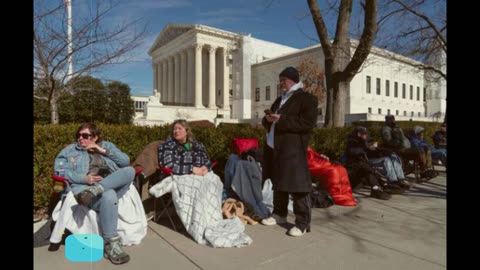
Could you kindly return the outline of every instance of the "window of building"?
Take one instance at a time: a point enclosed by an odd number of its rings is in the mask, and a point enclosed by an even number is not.
[[[397,115],[398,117],[399,113],[399,109],[398,111],[397,109],[395,115]]]
[[[366,76],[366,91],[367,93],[371,93],[371,78],[370,76]]]
[[[423,91],[423,100],[425,103],[426,99],[426,89],[424,86]]]
[[[420,87],[417,86],[417,101],[420,101]]]
[[[257,118],[258,120],[259,116],[259,112],[255,112],[255,118]]]
[[[394,97],[397,98],[398,96],[398,82],[394,82]]]
[[[387,115],[390,115],[390,109],[387,109]]]
[[[415,112],[411,111],[411,117],[414,117],[414,113]]]
[[[145,108],[146,101],[135,101],[134,105],[135,107],[135,112],[144,112],[144,108]]]
[[[229,79],[232,79],[233,77],[233,75],[231,74],[229,74]]]
[[[421,117],[421,112],[418,112],[418,117]]]
[[[233,96],[233,89],[229,89],[229,96]]]
[[[372,113],[372,108],[370,107],[368,107],[368,113]]]
[[[318,115],[323,115],[323,110],[324,109],[320,108],[318,110]]]
[[[404,82],[402,85],[402,98],[405,99],[406,99],[406,85]]]
[[[388,96],[390,95],[389,91],[390,89],[389,88],[390,84],[389,80],[386,80],[385,91],[385,95]]]
[[[255,91],[255,101],[258,101],[256,102],[260,101],[260,88],[256,88]]]
[[[221,96],[221,89],[218,89],[218,96]]]
[[[410,85],[410,99],[413,100],[413,85]]]
[[[376,80],[376,93],[377,95],[381,95],[381,80],[382,79],[378,78]]]
[[[404,111],[403,114],[405,116],[407,116],[407,111]]]
[[[382,114],[382,109],[380,107],[378,110],[378,114]]]
[[[266,86],[265,99],[266,100],[270,100],[270,86]]]

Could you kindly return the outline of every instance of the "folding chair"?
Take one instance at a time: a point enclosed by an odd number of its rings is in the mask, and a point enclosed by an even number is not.
[[[169,211],[168,210],[170,206],[171,206],[173,201],[171,195],[172,194],[166,194],[162,196],[157,198],[153,196],[154,206],[154,212],[152,218],[153,221],[156,222],[165,214],[166,214],[168,219],[169,219],[171,225],[175,231],[178,231],[174,221]],[[165,167],[158,169],[158,180],[155,184],[163,180],[165,178],[172,175],[173,170],[169,168]],[[158,201],[161,206],[159,208],[158,206]],[[165,203],[164,197],[165,197],[167,201]],[[150,184],[150,187],[154,185],[154,184]]]

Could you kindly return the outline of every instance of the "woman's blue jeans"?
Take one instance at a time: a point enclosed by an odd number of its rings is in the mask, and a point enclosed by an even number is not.
[[[102,230],[104,239],[109,239],[118,236],[117,230],[118,218],[118,201],[129,189],[131,183],[132,183],[135,176],[135,172],[134,168],[129,166],[120,169],[114,172],[103,179],[98,183],[104,187],[104,192],[100,195],[94,198],[92,205],[92,209],[98,212],[100,226]]]

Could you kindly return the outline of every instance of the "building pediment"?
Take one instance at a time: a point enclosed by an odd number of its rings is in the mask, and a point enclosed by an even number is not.
[[[193,25],[184,25],[174,24],[172,25],[168,25],[164,28],[155,41],[151,47],[148,52],[150,56],[156,49],[157,49],[161,47],[180,36],[181,35],[196,27]]]
[[[151,47],[148,52],[150,56],[154,51],[163,46],[174,40],[185,33],[193,29],[197,29],[195,31],[211,36],[229,40],[238,40],[239,34],[234,33],[211,27],[203,25],[193,24],[169,24],[164,28],[155,41]]]

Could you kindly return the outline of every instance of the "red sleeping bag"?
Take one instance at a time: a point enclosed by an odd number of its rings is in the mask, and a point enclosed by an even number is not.
[[[347,172],[343,166],[339,164],[333,164],[314,151],[308,146],[307,153],[307,159],[310,172],[314,178],[319,180],[321,188],[328,190],[336,205],[349,206],[356,206],[357,204],[353,196]]]

